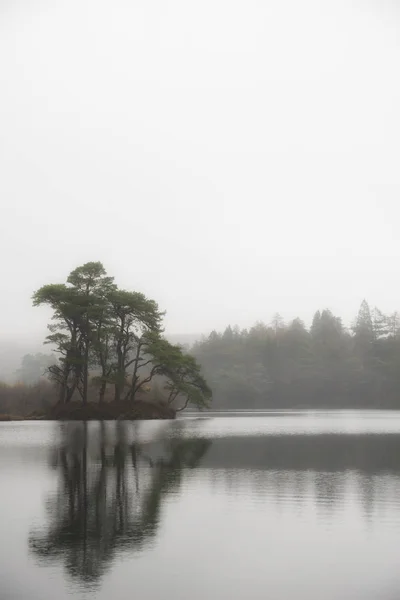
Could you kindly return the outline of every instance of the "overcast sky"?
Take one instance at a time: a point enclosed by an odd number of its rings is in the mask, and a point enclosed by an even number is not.
[[[73,267],[90,260],[101,260],[122,287],[145,292],[167,310],[167,332],[207,332],[230,323],[246,327],[279,311],[287,320],[298,315],[308,322],[315,309],[327,307],[350,321],[364,297],[387,312],[400,308],[400,17],[395,1],[337,0],[202,0],[0,0],[0,230],[1,276],[0,332],[3,337],[45,334],[46,313],[31,307],[31,293],[44,283],[63,281]]]

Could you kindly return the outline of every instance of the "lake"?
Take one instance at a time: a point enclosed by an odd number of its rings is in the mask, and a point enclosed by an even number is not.
[[[400,412],[366,411],[355,412],[297,411],[246,413],[240,411],[230,414],[189,415],[174,421],[121,422],[13,422],[0,424],[0,600],[126,599],[155,600],[236,600],[319,600],[324,599],[391,600],[400,599]]]

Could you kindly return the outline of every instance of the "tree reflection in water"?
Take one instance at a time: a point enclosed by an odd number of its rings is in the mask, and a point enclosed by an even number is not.
[[[149,545],[156,535],[160,522],[160,510],[164,499],[179,488],[185,469],[195,467],[212,442],[204,439],[183,439],[175,426],[173,437],[161,439],[152,443],[138,443],[138,425],[121,421],[95,424],[77,423],[60,424],[60,442],[51,455],[51,466],[58,471],[58,490],[48,501],[48,528],[44,531],[35,531],[30,534],[29,545],[32,552],[47,563],[51,560],[62,561],[69,573],[87,583],[96,582],[111,564],[117,550],[124,549],[138,551]]]

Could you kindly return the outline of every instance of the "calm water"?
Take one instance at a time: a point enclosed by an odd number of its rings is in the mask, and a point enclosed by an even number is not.
[[[329,413],[325,412],[271,413],[189,417],[173,422],[111,423],[0,423],[0,600],[125,599],[217,600],[234,599],[319,600],[323,599],[396,600],[400,599],[400,412]]]

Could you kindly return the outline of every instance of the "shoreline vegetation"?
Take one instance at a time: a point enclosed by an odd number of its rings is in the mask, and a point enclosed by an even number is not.
[[[141,420],[164,419],[175,419],[176,415],[176,411],[165,403],[156,402],[148,400],[139,400],[134,403],[120,401],[120,403],[108,402],[101,405],[91,402],[84,405],[81,402],[73,401],[68,404],[57,404],[46,411],[36,410],[31,413],[26,415],[0,414],[0,422],[39,420],[45,421],[62,420],[77,420],[81,421],[96,420]]]
[[[400,313],[385,314],[377,308],[371,308],[364,299],[351,326],[347,328],[340,318],[327,309],[316,312],[309,328],[298,317],[287,324],[278,313],[269,324],[259,322],[249,329],[228,326],[222,333],[214,331],[206,338],[194,344],[191,351],[201,366],[213,393],[213,409],[294,409],[298,407],[313,409],[400,409]]]
[[[43,379],[32,385],[20,384],[11,385],[0,382],[0,422],[23,420],[93,420],[140,419],[174,419],[177,413],[176,409],[167,403],[164,397],[156,389],[152,392],[143,392],[139,394],[134,402],[127,400],[116,403],[110,394],[101,405],[96,401],[97,387],[89,386],[89,399],[85,406],[80,400],[75,400],[62,404],[58,401],[56,387],[47,380]]]
[[[171,344],[163,335],[163,322],[164,314],[156,302],[139,292],[120,289],[99,262],[88,262],[69,273],[66,283],[46,284],[33,294],[33,306],[51,309],[52,317],[48,327],[49,332],[44,343],[50,345],[55,360],[44,369],[48,379],[31,386],[14,386],[0,385],[0,407],[1,421],[19,418],[60,420],[65,419],[135,419],[174,418],[176,413],[190,406],[201,409],[210,405],[212,393],[195,358],[178,345]]]
[[[100,263],[88,263],[72,271],[65,284],[44,285],[33,296],[34,306],[48,306],[53,314],[46,340],[52,354],[25,355],[17,374],[19,383],[12,385],[0,384],[0,420],[14,418],[61,418],[61,414],[85,414],[89,418],[162,418],[188,408],[196,411],[209,408],[214,410],[303,409],[381,409],[400,410],[400,313],[385,314],[377,308],[371,308],[364,299],[352,325],[348,327],[328,309],[316,312],[309,327],[298,318],[286,323],[277,312],[269,324],[258,322],[248,330],[229,326],[222,332],[213,331],[187,348],[172,344],[163,336],[163,315],[156,302],[139,293],[119,289]],[[75,411],[76,405],[89,406],[86,410]]]

